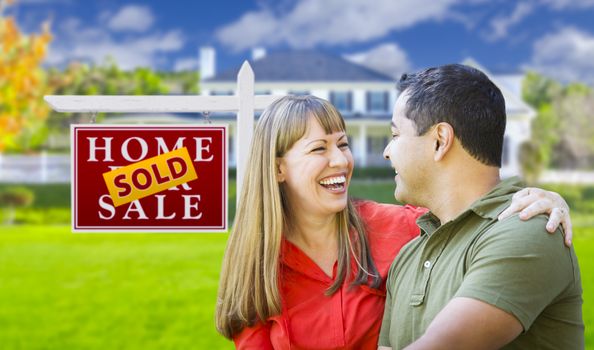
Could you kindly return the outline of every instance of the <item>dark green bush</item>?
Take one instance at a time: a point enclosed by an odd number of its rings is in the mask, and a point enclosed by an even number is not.
[[[358,179],[390,179],[394,178],[395,174],[394,169],[387,167],[366,167],[368,168],[358,167],[360,168],[355,168],[353,174],[353,178]]]
[[[21,186],[14,187],[8,187],[0,190],[0,207],[16,208],[27,207],[32,205],[35,197],[33,192],[28,188]]]

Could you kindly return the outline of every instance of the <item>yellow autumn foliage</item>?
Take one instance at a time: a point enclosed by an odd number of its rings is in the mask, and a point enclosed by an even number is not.
[[[0,16],[0,152],[9,149],[27,149],[27,143],[21,139],[25,131],[34,131],[43,124],[49,113],[49,108],[42,97],[49,92],[44,73],[41,64],[46,54],[48,45],[51,40],[49,25],[45,24],[40,34],[26,35],[20,32],[14,18]]]

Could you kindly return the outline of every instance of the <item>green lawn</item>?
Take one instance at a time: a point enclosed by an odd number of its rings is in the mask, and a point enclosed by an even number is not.
[[[231,344],[215,332],[213,317],[220,264],[227,234],[71,234],[68,226],[25,226],[0,229],[0,349],[217,349],[232,348]]]
[[[580,266],[581,272],[583,291],[584,304],[583,309],[583,315],[586,328],[586,349],[594,349],[594,262],[594,227],[576,228],[574,243]]]
[[[213,318],[219,268],[227,238],[227,234],[72,234],[68,225],[28,225],[24,226],[0,226],[0,349],[233,349],[232,344],[217,334],[213,325]],[[587,348],[594,348],[594,304],[590,296],[594,295],[594,227],[590,226],[593,215],[578,214],[579,221],[586,224],[576,228],[574,242],[580,262],[584,289],[584,318],[587,326],[586,333]],[[393,189],[389,183],[364,183],[353,184],[352,193],[357,196],[389,201],[392,197]],[[68,210],[49,205],[54,210]]]

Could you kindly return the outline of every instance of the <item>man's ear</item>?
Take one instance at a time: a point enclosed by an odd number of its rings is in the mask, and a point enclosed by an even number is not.
[[[276,164],[275,169],[277,182],[281,183],[285,182],[286,178],[286,174],[284,162],[282,158],[276,158],[275,162]]]
[[[454,142],[455,136],[453,128],[449,123],[442,122],[437,124],[434,130],[434,160],[439,161],[443,159],[451,148]]]

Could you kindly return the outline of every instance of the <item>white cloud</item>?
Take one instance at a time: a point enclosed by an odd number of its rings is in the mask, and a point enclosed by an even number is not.
[[[134,5],[125,5],[117,13],[109,18],[107,24],[110,29],[116,31],[144,32],[150,28],[154,22],[154,17],[150,8],[146,6]],[[104,18],[107,16],[103,15],[101,16]]]
[[[377,46],[367,51],[344,55],[345,58],[351,61],[383,73],[392,77],[397,78],[399,75],[412,69],[412,65],[409,60],[407,53],[395,43],[385,43]]]
[[[531,62],[524,67],[528,69],[533,69],[552,77],[565,81],[583,81],[592,84],[594,84],[594,53],[594,35],[580,30],[574,27],[565,27],[554,33],[546,35],[535,42],[533,46],[533,51]]]
[[[526,17],[534,11],[534,7],[531,3],[521,2],[516,5],[514,10],[511,15],[507,16],[498,16],[491,20],[490,25],[490,31],[483,34],[486,39],[490,41],[495,41],[503,38],[507,36],[509,30],[513,25],[517,24]]]
[[[162,61],[161,54],[176,51],[182,48],[185,40],[180,31],[174,30],[163,33],[150,33],[118,40],[111,32],[102,27],[84,27],[79,19],[70,18],[61,22],[56,35],[56,39],[50,44],[50,48],[46,63],[53,65],[60,65],[72,60],[80,60],[101,63],[108,57],[113,57],[120,67],[126,70],[142,66],[157,67]]]
[[[449,17],[451,7],[461,0],[445,0],[441,1],[425,0],[379,0],[375,1],[361,0],[344,1],[340,0],[299,0],[291,10],[283,14],[275,14],[272,9],[264,8],[246,13],[237,20],[216,30],[215,35],[220,42],[233,50],[238,51],[257,46],[264,46],[284,43],[294,48],[309,48],[322,44],[336,45],[367,41],[385,36],[391,31],[410,27],[420,22],[432,20],[443,20]]]
[[[582,9],[592,7],[594,7],[594,0],[541,0],[542,3],[557,10],[574,8],[572,9]]]
[[[198,58],[194,57],[184,57],[186,58],[181,58],[176,60],[174,64],[174,70],[176,71],[193,70],[197,70],[199,66],[199,62]]]

